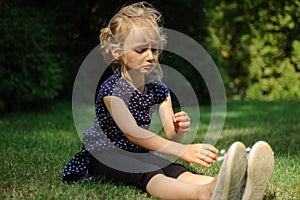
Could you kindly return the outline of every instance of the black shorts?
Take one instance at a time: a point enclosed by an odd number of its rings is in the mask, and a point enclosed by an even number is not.
[[[151,153],[134,153],[116,150],[112,151],[106,151],[96,154],[92,154],[92,158],[90,162],[89,169],[89,173],[98,181],[104,181],[119,184],[119,183],[130,186],[134,186],[143,190],[146,191],[146,187],[148,183],[152,177],[158,174],[163,174],[167,176],[172,178],[176,178],[183,173],[188,171],[188,169],[181,165],[170,161],[158,155]]]

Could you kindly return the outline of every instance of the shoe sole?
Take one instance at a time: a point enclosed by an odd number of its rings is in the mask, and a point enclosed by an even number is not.
[[[240,192],[240,188],[241,182],[245,176],[246,171],[247,167],[247,155],[245,145],[240,142],[234,142],[230,147],[226,155],[220,170],[217,183],[211,200],[234,200],[238,199]]]
[[[248,156],[247,176],[247,180],[242,200],[261,200],[263,199],[265,190],[270,179],[272,175],[274,167],[274,154],[271,148],[267,143],[263,141],[259,141],[253,146]]]

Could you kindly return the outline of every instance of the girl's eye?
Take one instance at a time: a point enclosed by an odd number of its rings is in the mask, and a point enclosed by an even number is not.
[[[140,49],[136,49],[134,50],[138,53],[143,53],[147,51],[147,48],[138,48]]]
[[[142,48],[138,49],[135,49],[135,53],[136,52],[140,54],[145,52],[149,49],[147,48]],[[152,53],[156,55],[157,54],[159,54],[159,49],[155,48],[151,48]]]

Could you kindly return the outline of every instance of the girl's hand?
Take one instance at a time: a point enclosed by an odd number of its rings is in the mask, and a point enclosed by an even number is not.
[[[175,114],[173,119],[173,123],[175,128],[175,132],[178,133],[185,133],[189,131],[190,129],[190,119],[187,113],[183,111],[180,112],[176,113]]]
[[[216,161],[217,157],[218,150],[213,146],[208,144],[190,144],[187,149],[181,156],[180,158],[190,163],[193,163],[198,164],[205,167],[210,167],[210,164],[212,164]]]

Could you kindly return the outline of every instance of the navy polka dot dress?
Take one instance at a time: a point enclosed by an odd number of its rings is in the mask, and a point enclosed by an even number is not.
[[[64,170],[63,179],[64,182],[71,183],[90,178],[88,171],[88,167],[91,156],[89,152],[96,151],[103,151],[118,147],[127,151],[141,153],[149,152],[148,150],[130,142],[116,125],[105,105],[103,101],[103,97],[108,96],[115,96],[121,98],[125,103],[139,126],[148,130],[151,122],[152,113],[155,107],[166,99],[169,94],[169,90],[164,83],[156,79],[154,75],[151,74],[146,76],[146,92],[142,93],[134,88],[122,77],[120,68],[117,68],[112,76],[109,77],[101,86],[96,99],[96,114],[93,126],[86,130],[83,135],[82,150],[75,155],[68,163]]]

